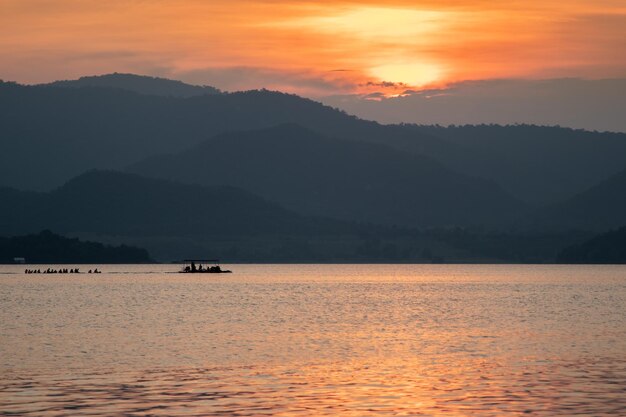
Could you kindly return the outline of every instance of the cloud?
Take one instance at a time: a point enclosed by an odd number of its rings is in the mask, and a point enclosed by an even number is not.
[[[371,93],[378,89],[386,89],[388,94],[427,85],[442,85],[460,80],[511,77],[617,77],[626,75],[626,7],[621,0],[545,0],[541,2],[470,0],[437,1],[433,0],[339,0],[303,1],[285,0],[132,0],[0,0],[0,77],[28,83],[113,71],[142,73],[159,76],[181,76],[230,89],[268,87],[309,95],[352,93]]]
[[[454,124],[498,123],[502,124],[529,123],[543,125],[556,125],[594,130],[626,132],[626,120],[623,116],[623,111],[626,107],[626,78],[589,80],[571,78],[542,80],[505,79],[459,82],[445,88],[416,91],[408,90],[403,96],[391,98],[379,95],[372,101],[372,95],[343,95],[326,97],[321,101],[363,118],[378,121],[382,123]]]
[[[324,73],[307,70],[287,70],[271,68],[245,67],[210,67],[189,71],[178,71],[174,75],[184,81],[191,83],[216,86],[223,90],[230,91],[235,91],[266,88],[272,90],[287,91],[311,97],[317,97],[331,94],[344,93],[354,91],[355,85],[351,78],[344,77],[341,72],[331,71]]]

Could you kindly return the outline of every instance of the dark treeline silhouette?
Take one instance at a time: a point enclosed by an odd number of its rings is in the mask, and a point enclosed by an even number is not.
[[[128,74],[89,78],[48,86],[24,86],[0,82],[0,119],[4,150],[0,156],[0,178],[4,185],[22,188],[45,190],[57,186],[72,177],[94,167],[119,169],[148,157],[164,153],[177,153],[202,142],[217,134],[239,130],[261,129],[285,123],[294,123],[316,131],[325,136],[361,142],[378,143],[401,151],[436,160],[446,167],[461,174],[479,177],[498,183],[506,192],[531,204],[542,205],[569,198],[626,167],[626,134],[589,132],[553,127],[519,126],[464,126],[447,128],[409,125],[385,125],[358,119],[343,112],[297,96],[261,90],[226,94],[204,94],[185,98],[140,94],[120,88],[116,78],[123,78],[127,90],[139,91],[146,79]],[[112,85],[116,88],[93,87],[89,85]],[[160,84],[168,80],[151,80]],[[70,86],[88,85],[79,89]]]
[[[557,262],[563,263],[582,264],[626,264],[626,226],[619,229],[601,234],[581,243],[570,246],[561,251],[557,258]]]
[[[37,234],[9,237],[0,237],[0,263],[13,263],[15,257],[24,257],[28,263],[147,263],[152,261],[147,251],[139,248],[124,245],[118,246],[112,246],[94,242],[84,241],[74,238],[68,238],[55,234],[47,229]],[[46,270],[35,269],[31,271],[46,272]],[[52,270],[47,273],[58,272],[60,270]]]

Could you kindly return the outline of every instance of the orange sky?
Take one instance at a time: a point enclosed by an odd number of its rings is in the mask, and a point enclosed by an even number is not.
[[[626,76],[626,2],[620,0],[468,1],[311,1],[178,0],[0,0],[0,79],[31,83],[118,71],[176,78],[196,83],[216,85],[227,90],[264,87],[314,96],[342,93],[381,91],[391,94],[413,86],[440,85],[465,79],[578,77],[601,78]]]

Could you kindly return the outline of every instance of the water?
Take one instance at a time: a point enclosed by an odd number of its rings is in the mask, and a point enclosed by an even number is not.
[[[236,273],[223,275],[176,275],[176,265],[124,266],[103,266],[101,275],[23,275],[24,267],[0,266],[0,415],[67,416],[157,416],[334,415],[357,416],[400,415],[497,416],[520,415],[557,416],[590,415],[626,416],[626,266],[317,265],[225,265]]]

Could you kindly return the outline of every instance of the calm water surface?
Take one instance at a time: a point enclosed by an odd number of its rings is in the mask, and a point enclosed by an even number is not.
[[[0,415],[65,416],[184,416],[331,415],[354,416],[402,415],[493,416],[526,415],[549,416],[626,416],[626,267],[615,266],[319,265],[234,265],[232,275],[177,275],[175,265],[101,266],[103,275],[23,275],[24,267],[0,266]]]

